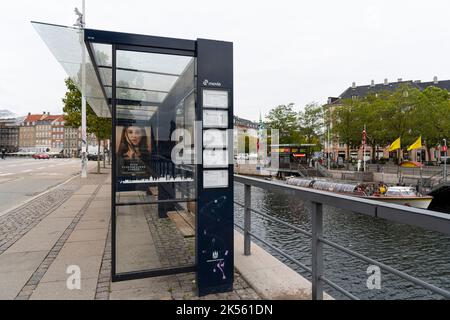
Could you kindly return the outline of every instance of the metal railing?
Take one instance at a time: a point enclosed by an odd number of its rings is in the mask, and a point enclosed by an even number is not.
[[[324,256],[323,246],[327,245],[352,256],[376,266],[388,272],[442,296],[450,300],[450,291],[438,287],[370,258],[324,238],[323,231],[323,205],[326,205],[374,217],[420,227],[429,230],[436,231],[446,234],[450,234],[450,215],[437,212],[391,204],[311,189],[298,187],[275,181],[270,181],[254,178],[235,175],[233,181],[244,184],[244,204],[234,202],[244,208],[244,227],[234,224],[244,232],[244,255],[251,255],[251,238],[256,239],[312,275],[312,300],[323,300],[323,285],[326,284],[351,299],[358,299],[358,298],[329,279],[324,276]],[[311,232],[305,230],[276,218],[251,208],[251,186],[276,191],[308,201],[312,203]],[[310,269],[287,253],[274,246],[251,232],[251,216],[252,212],[270,220],[283,225],[311,238],[312,257]]]
[[[415,168],[403,167],[395,165],[368,164],[366,166],[366,171],[371,172],[377,172],[381,173],[382,172],[386,174],[392,174],[416,176],[424,175],[425,176],[432,176],[436,174],[442,173],[442,169],[438,166],[428,166],[421,168]]]
[[[318,171],[323,176],[329,178],[333,177],[334,176],[330,173],[326,167],[317,162],[316,165],[316,167]]]

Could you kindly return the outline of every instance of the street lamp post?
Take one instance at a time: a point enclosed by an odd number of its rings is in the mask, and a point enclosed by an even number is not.
[[[81,83],[82,99],[81,122],[81,138],[82,142],[81,149],[81,156],[82,162],[81,175],[82,179],[87,177],[87,136],[86,113],[86,98],[85,94],[86,90],[86,53],[84,43],[85,14],[85,0],[82,0],[82,12],[80,13],[76,7],[75,12],[78,16],[76,25],[79,26],[81,31],[80,36],[80,44],[82,52]]]
[[[327,167],[329,171],[330,169],[331,160],[330,143],[330,125],[328,125],[327,142],[327,153],[328,151],[327,158]]]

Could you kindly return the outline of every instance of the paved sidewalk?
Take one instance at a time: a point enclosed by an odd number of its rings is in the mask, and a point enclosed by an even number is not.
[[[111,191],[110,170],[102,168],[103,174],[90,173],[87,179],[75,178],[62,186],[12,211],[0,218],[0,299],[103,299],[199,299],[195,295],[195,277],[194,273],[112,283],[110,279],[111,268],[110,199]],[[200,299],[259,299],[254,290],[236,272],[234,291],[229,293],[210,295]],[[71,276],[67,272],[69,266],[79,266],[81,273],[81,289],[67,289],[67,279]]]

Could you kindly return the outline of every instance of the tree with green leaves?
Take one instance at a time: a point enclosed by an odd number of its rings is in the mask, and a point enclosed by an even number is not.
[[[349,159],[350,155],[350,148],[355,148],[361,145],[362,130],[363,126],[359,112],[359,107],[362,105],[359,101],[351,99],[345,99],[342,104],[334,108],[331,112],[332,121],[333,125],[332,130],[333,135],[337,141],[346,144],[346,158]]]
[[[450,136],[450,95],[446,90],[432,86],[425,89],[421,94],[418,100],[417,107],[414,111],[413,118],[413,127],[412,134],[415,136],[422,136],[422,142],[426,149],[428,157],[428,159],[431,159],[431,148],[440,145],[443,139]]]
[[[81,93],[71,79],[67,78],[65,82],[67,90],[63,99],[64,107],[63,109],[64,113],[65,125],[71,127],[77,128],[81,126],[81,121],[82,97]],[[98,142],[98,158],[97,173],[100,173],[100,141],[110,139],[112,127],[110,118],[102,118],[97,116],[88,103],[86,109],[87,132],[95,135]]]
[[[375,146],[386,147],[396,139],[400,137],[404,151],[421,135],[423,144],[426,148],[429,160],[431,156],[431,148],[440,144],[443,138],[450,136],[450,124],[448,120],[450,115],[450,95],[446,90],[431,86],[422,91],[406,83],[399,86],[396,90],[371,93],[363,98],[343,100],[340,106],[332,108],[334,135],[347,144],[347,155],[349,148],[358,147],[360,143],[362,129],[366,124],[367,136],[367,144],[371,146],[375,156]]]
[[[301,143],[301,137],[299,131],[298,118],[298,114],[293,109],[295,104],[291,103],[287,105],[280,105],[272,109],[266,117],[267,121],[266,122],[267,128],[270,130],[275,129],[279,129],[279,144],[297,144]]]
[[[324,133],[324,112],[322,107],[317,103],[313,102],[306,105],[303,111],[299,111],[298,117],[300,134],[302,138],[306,143],[311,144],[317,144],[316,150],[321,150],[321,139]]]

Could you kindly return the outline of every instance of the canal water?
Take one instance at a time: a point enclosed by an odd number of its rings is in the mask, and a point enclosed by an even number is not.
[[[330,207],[324,205],[324,234],[325,238],[359,253],[442,288],[450,290],[450,237],[443,234],[384,220]],[[324,244],[324,260],[325,276],[329,279],[361,299],[442,299],[444,298],[381,269],[381,289],[369,289],[367,285],[369,264],[332,248]],[[252,208],[285,221],[311,232],[310,209],[309,204],[300,199],[258,188],[252,187]],[[307,266],[311,268],[311,239],[291,229],[252,213],[252,231],[266,241],[294,257]],[[311,280],[311,275],[264,245],[255,241],[261,246],[307,279]],[[244,204],[244,189],[242,184],[235,183],[235,201]],[[235,205],[235,222],[243,227],[243,207]],[[337,299],[346,299],[346,297],[325,284],[325,290]]]

